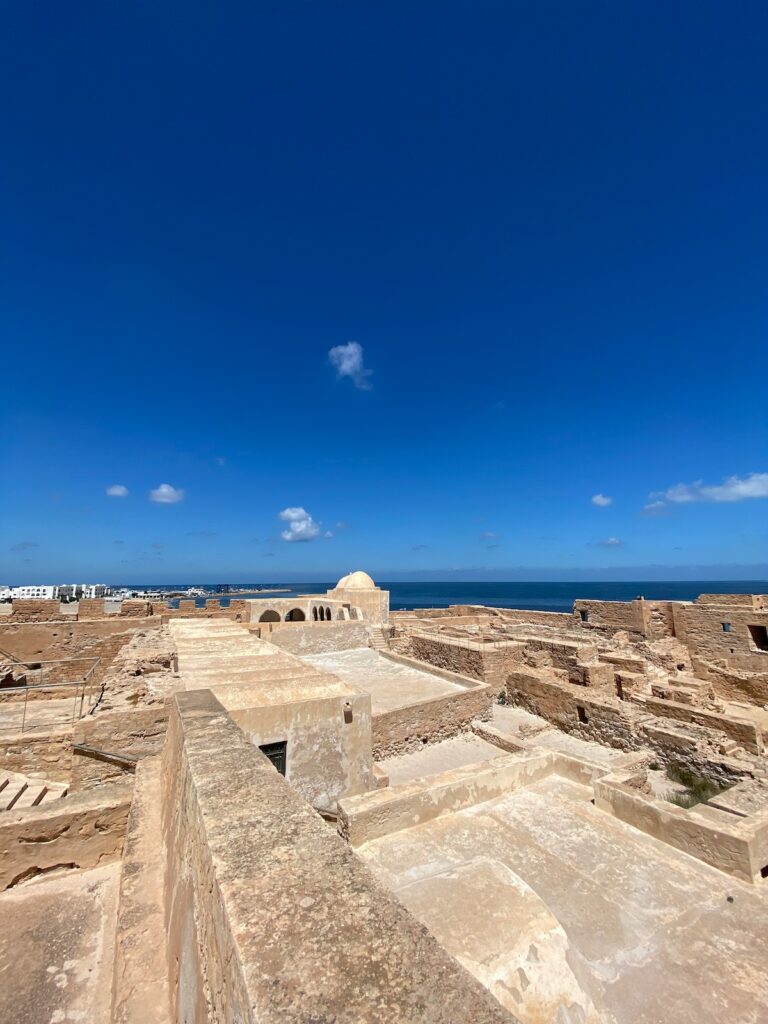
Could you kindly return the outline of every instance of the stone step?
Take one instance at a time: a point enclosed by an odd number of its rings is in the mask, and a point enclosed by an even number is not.
[[[14,804],[14,809],[19,809],[28,808],[36,806],[42,802],[48,790],[44,784],[39,784],[30,783],[25,789],[21,795]]]
[[[28,787],[26,782],[11,782],[5,786],[0,794],[0,810],[11,810]]]

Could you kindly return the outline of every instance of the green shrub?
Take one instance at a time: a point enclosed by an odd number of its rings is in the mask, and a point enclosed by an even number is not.
[[[724,791],[725,787],[720,787],[706,778],[692,771],[684,765],[676,762],[671,762],[667,765],[666,774],[669,779],[685,787],[685,792],[670,793],[666,798],[671,802],[686,809],[705,802]]]

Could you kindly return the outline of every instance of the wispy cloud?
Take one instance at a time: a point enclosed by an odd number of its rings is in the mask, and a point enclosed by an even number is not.
[[[321,535],[321,524],[315,521],[309,513],[302,507],[288,507],[279,513],[279,518],[288,524],[287,528],[280,532],[282,539],[287,542],[309,542]]]
[[[688,484],[680,483],[671,487],[664,491],[651,492],[649,496],[650,501],[644,508],[644,512],[652,514],[661,510],[668,504],[685,504],[697,502],[729,503],[758,498],[768,498],[768,473],[751,473],[744,477],[731,476],[723,480],[722,484],[708,485],[701,480]]]
[[[120,484],[114,484],[106,487],[106,494],[111,497],[122,498],[128,496],[129,492],[127,486]]]
[[[186,535],[190,537],[201,538],[212,538],[218,536],[217,532],[213,531],[203,530],[198,531],[188,531]]]
[[[37,542],[27,540],[18,542],[10,547],[10,551],[15,552],[22,552],[38,548],[39,546],[38,542]]]
[[[125,542],[121,539],[116,539],[112,542],[116,545],[123,545],[124,543]]]
[[[184,499],[184,489],[178,489],[167,483],[162,483],[157,487],[149,492],[149,497],[152,502],[166,504],[178,503]]]
[[[598,492],[597,494],[593,495],[591,499],[592,504],[599,507],[609,507],[613,502],[613,498]]]
[[[616,537],[610,537],[598,543],[602,547],[612,548],[619,547],[623,546],[623,541]]]
[[[411,550],[416,551],[427,549],[429,545],[425,543],[416,544],[411,546]]]
[[[361,345],[354,340],[345,344],[332,347],[328,354],[329,360],[336,370],[338,378],[350,378],[357,389],[364,390],[369,390],[372,386],[369,379],[373,372],[365,367],[363,349]]]

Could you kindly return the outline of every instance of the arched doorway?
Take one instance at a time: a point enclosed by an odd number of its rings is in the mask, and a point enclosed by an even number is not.
[[[313,607],[312,610],[313,619],[314,621],[318,621],[318,611],[317,607]]]
[[[304,611],[299,608],[293,608],[285,615],[285,621],[288,622],[305,621],[306,617]]]
[[[280,615],[276,611],[272,610],[267,610],[262,613],[259,619],[260,622],[280,622],[281,620]]]

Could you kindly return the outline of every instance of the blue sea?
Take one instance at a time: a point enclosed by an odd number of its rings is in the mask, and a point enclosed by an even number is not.
[[[381,580],[378,585],[390,591],[390,606],[392,610],[443,607],[455,604],[477,604],[498,607],[509,607],[530,610],[559,612],[570,611],[575,600],[580,598],[619,601],[629,601],[641,596],[649,600],[694,600],[700,593],[768,593],[768,581],[711,581],[548,582],[402,582]],[[335,581],[324,583],[286,583],[286,592],[273,595],[286,598],[292,593],[305,594],[323,593],[335,585]],[[237,597],[268,598],[269,594],[251,592]],[[172,588],[166,584],[161,589],[185,589],[192,584],[177,585]],[[211,597],[227,597],[214,593],[215,587],[207,587]],[[204,599],[198,599],[198,604],[204,604]]]

